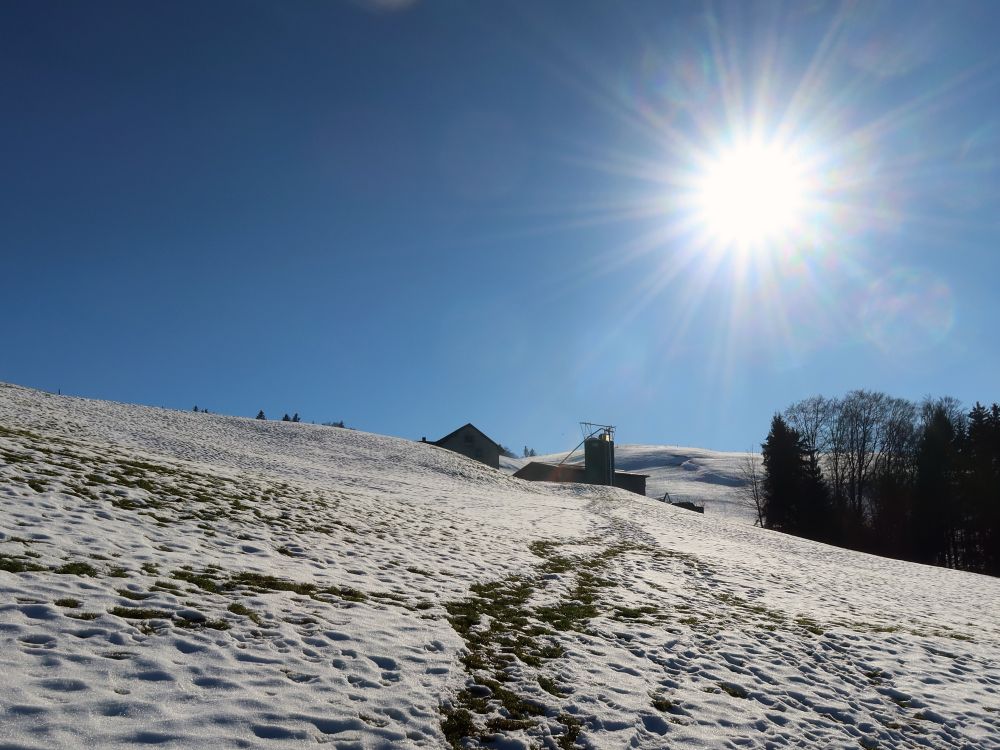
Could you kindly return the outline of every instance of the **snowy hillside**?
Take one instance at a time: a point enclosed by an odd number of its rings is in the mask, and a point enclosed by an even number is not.
[[[846,552],[671,507],[615,489],[526,483],[433,446],[348,430],[179,412],[61,397],[0,384],[0,748],[284,748],[324,744],[339,748],[441,747],[1000,748],[1000,580]]]
[[[714,451],[706,449],[685,447],[615,444],[616,470],[647,474],[647,497],[662,499],[667,492],[672,502],[686,501],[705,506],[707,515],[750,523],[754,522],[754,514],[741,500],[740,489],[745,483],[741,474],[741,465],[746,459],[747,453]],[[501,468],[512,474],[530,460],[558,463],[566,457],[567,453],[556,453],[529,459],[501,459]],[[570,456],[567,463],[583,463],[582,448]]]

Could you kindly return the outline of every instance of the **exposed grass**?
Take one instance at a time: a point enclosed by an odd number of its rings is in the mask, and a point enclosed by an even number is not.
[[[651,705],[660,712],[673,712],[676,708],[676,704],[671,700],[660,694],[653,694],[651,697]]]
[[[823,635],[825,631],[820,626],[817,622],[807,617],[802,616],[795,619],[795,621],[798,625],[814,635]]]
[[[49,570],[45,566],[33,563],[21,556],[0,556],[0,570],[12,573],[35,572]]]
[[[555,680],[545,675],[538,675],[537,682],[541,688],[551,695],[558,698],[564,698],[567,694],[559,690],[558,686]]]
[[[734,683],[721,682],[717,684],[721,690],[731,696],[736,698],[745,699],[749,696],[748,692],[742,687]]]
[[[117,593],[121,596],[128,599],[136,601],[142,601],[154,595],[150,593],[135,592],[125,589],[118,589]]]
[[[117,606],[109,610],[110,614],[127,619],[138,619],[142,620],[151,619],[172,619],[172,612],[165,610],[149,608],[134,608]]]
[[[178,570],[171,573],[172,577],[192,584],[206,591],[213,593],[221,593],[222,588],[215,576],[206,572],[198,573],[188,570]],[[158,581],[157,583],[162,587],[167,587],[166,582]]]
[[[541,541],[532,543],[529,549],[542,560],[535,573],[508,576],[499,580],[472,585],[468,599],[444,604],[450,625],[465,640],[468,651],[462,658],[463,664],[476,683],[457,694],[455,707],[442,710],[442,728],[453,747],[460,747],[462,739],[467,737],[484,743],[492,733],[532,729],[544,714],[554,714],[532,694],[522,696],[513,686],[512,673],[540,669],[549,661],[563,656],[563,648],[550,638],[558,631],[585,631],[588,622],[601,614],[600,598],[604,589],[614,584],[601,574],[615,557],[640,547],[626,544],[599,549],[595,540],[584,540],[576,543],[577,547],[591,547],[587,554],[564,554],[565,542]],[[570,589],[553,603],[532,607],[530,601],[536,592],[549,584],[553,574],[572,574]],[[580,721],[567,713],[559,713],[557,721],[564,726],[565,732],[556,736],[559,748],[573,748],[581,731]],[[566,698],[566,694],[550,675],[535,673],[535,680],[542,691],[556,699]],[[625,614],[645,615],[654,612],[652,608],[621,609]]]
[[[613,617],[616,619],[626,621],[635,621],[650,622],[650,617],[658,613],[658,608],[654,606],[645,606],[631,607],[615,606]]]
[[[581,730],[581,724],[580,720],[573,716],[562,712],[558,717],[560,722],[566,729],[565,733],[558,737],[557,743],[561,750],[571,750],[575,746]]]
[[[80,600],[74,598],[68,597],[56,599],[53,603],[57,606],[67,608],[78,608],[81,604]]]
[[[73,562],[71,563],[66,563],[53,571],[58,574],[96,577],[99,571],[93,566],[85,562]]]
[[[228,611],[234,614],[247,617],[253,621],[256,625],[261,625],[262,623],[261,617],[251,609],[240,603],[234,602],[227,607]]]
[[[441,712],[442,716],[441,727],[446,739],[453,750],[461,750],[464,737],[474,737],[478,732],[477,726],[470,712],[465,708],[455,709],[442,707]]]
[[[66,613],[66,616],[69,617],[80,620],[88,621],[96,619],[102,615],[98,612],[81,612],[79,613]]]

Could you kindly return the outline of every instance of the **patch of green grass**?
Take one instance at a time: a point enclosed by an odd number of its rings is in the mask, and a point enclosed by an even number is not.
[[[49,570],[44,566],[30,562],[22,557],[0,556],[0,570],[12,573],[35,572]]]
[[[462,750],[462,740],[467,737],[476,737],[479,733],[472,715],[468,710],[463,708],[457,709],[441,708],[442,715],[441,728],[446,739],[453,750]]]
[[[596,605],[599,589],[608,586],[610,582],[585,569],[577,575],[576,584],[567,598],[560,601],[556,604],[539,607],[536,611],[536,617],[559,631],[580,630],[585,622],[597,616],[599,611]]]
[[[125,568],[118,566],[114,566],[108,569],[108,575],[111,577],[123,578],[128,577],[128,572]]]
[[[558,737],[557,744],[561,750],[573,750],[580,733],[582,724],[579,719],[563,712],[557,719],[566,727],[566,731]]]
[[[88,563],[84,562],[74,562],[70,563],[66,563],[53,571],[58,574],[96,577],[98,574],[98,570]]]
[[[193,629],[208,628],[222,631],[230,629],[232,627],[230,623],[222,619],[210,620],[209,619],[196,621],[182,618],[175,618],[173,622],[178,627],[188,629]]]
[[[94,620],[101,616],[101,613],[97,612],[81,612],[79,613],[66,613],[66,616],[76,619],[86,621]]]
[[[556,682],[551,678],[544,675],[539,675],[537,681],[540,687],[548,693],[558,698],[562,698],[566,697],[566,693],[560,691]]]
[[[575,561],[573,557],[559,554],[555,551],[562,543],[552,540],[539,540],[529,544],[529,550],[534,554],[544,559],[543,572],[556,574],[569,572],[573,569]]]
[[[81,604],[80,600],[74,598],[68,597],[56,599],[53,603],[57,606],[67,608],[78,608]]]
[[[172,577],[192,584],[206,591],[213,593],[222,593],[222,588],[215,576],[211,575],[206,572],[198,573],[188,570],[179,570],[172,573]],[[166,587],[166,583],[158,581],[159,586]]]
[[[121,596],[128,599],[136,601],[141,601],[151,597],[154,594],[148,593],[135,592],[125,589],[118,589],[117,593]]]
[[[150,608],[134,608],[117,606],[109,610],[110,614],[127,619],[138,619],[142,620],[151,619],[171,619],[173,614],[169,611]]]
[[[229,605],[227,609],[230,612],[238,615],[247,617],[253,621],[256,625],[261,625],[262,623],[260,616],[251,609],[240,603],[234,602]]]
[[[653,606],[645,606],[631,607],[615,606],[613,618],[621,620],[647,620],[650,616],[655,615],[658,611],[657,607]]]
[[[810,618],[804,616],[796,618],[796,624],[815,635],[823,635],[825,631],[820,627],[818,623]]]
[[[231,576],[228,584],[248,588],[256,592],[275,591],[287,591],[306,596],[313,596],[321,590],[314,584],[293,581],[255,572],[244,571]]]

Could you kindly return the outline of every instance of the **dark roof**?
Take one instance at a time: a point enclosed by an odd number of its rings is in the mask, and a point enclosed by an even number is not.
[[[434,441],[430,444],[441,446],[440,445],[466,428],[470,428],[491,443],[495,445],[499,451],[500,447],[499,444],[476,427],[472,423],[468,423],[436,441]]]
[[[583,476],[585,469],[581,464],[555,464],[544,462],[532,461],[526,464],[512,475],[516,478],[525,479],[532,481],[573,481],[567,478],[573,475]]]
[[[585,466],[580,463],[568,463],[558,464],[536,461],[531,461],[512,475],[518,478],[522,478],[522,472],[527,473],[537,472],[540,469],[534,467],[543,467],[551,471],[585,472]],[[615,470],[614,475],[621,475],[648,478],[650,475]]]

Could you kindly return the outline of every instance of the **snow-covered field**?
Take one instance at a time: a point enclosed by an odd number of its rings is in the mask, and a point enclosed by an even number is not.
[[[741,497],[740,490],[745,484],[741,468],[749,454],[741,452],[726,452],[687,447],[615,444],[615,469],[648,475],[646,493],[649,498],[664,499],[664,494],[669,492],[669,500],[673,502],[687,501],[704,506],[708,515],[752,523],[755,515]],[[512,474],[529,461],[558,463],[566,458],[566,452],[525,459],[501,459],[501,468]],[[568,463],[583,463],[582,447],[569,457]],[[759,455],[752,460],[759,461]]]
[[[61,397],[0,384],[0,748],[124,748],[150,744],[164,747],[271,748],[326,744],[336,748],[446,747],[957,748],[1000,748],[1000,580],[892,561],[801,541],[708,514],[702,516],[610,488],[526,483],[433,446],[348,430],[170,411]]]

